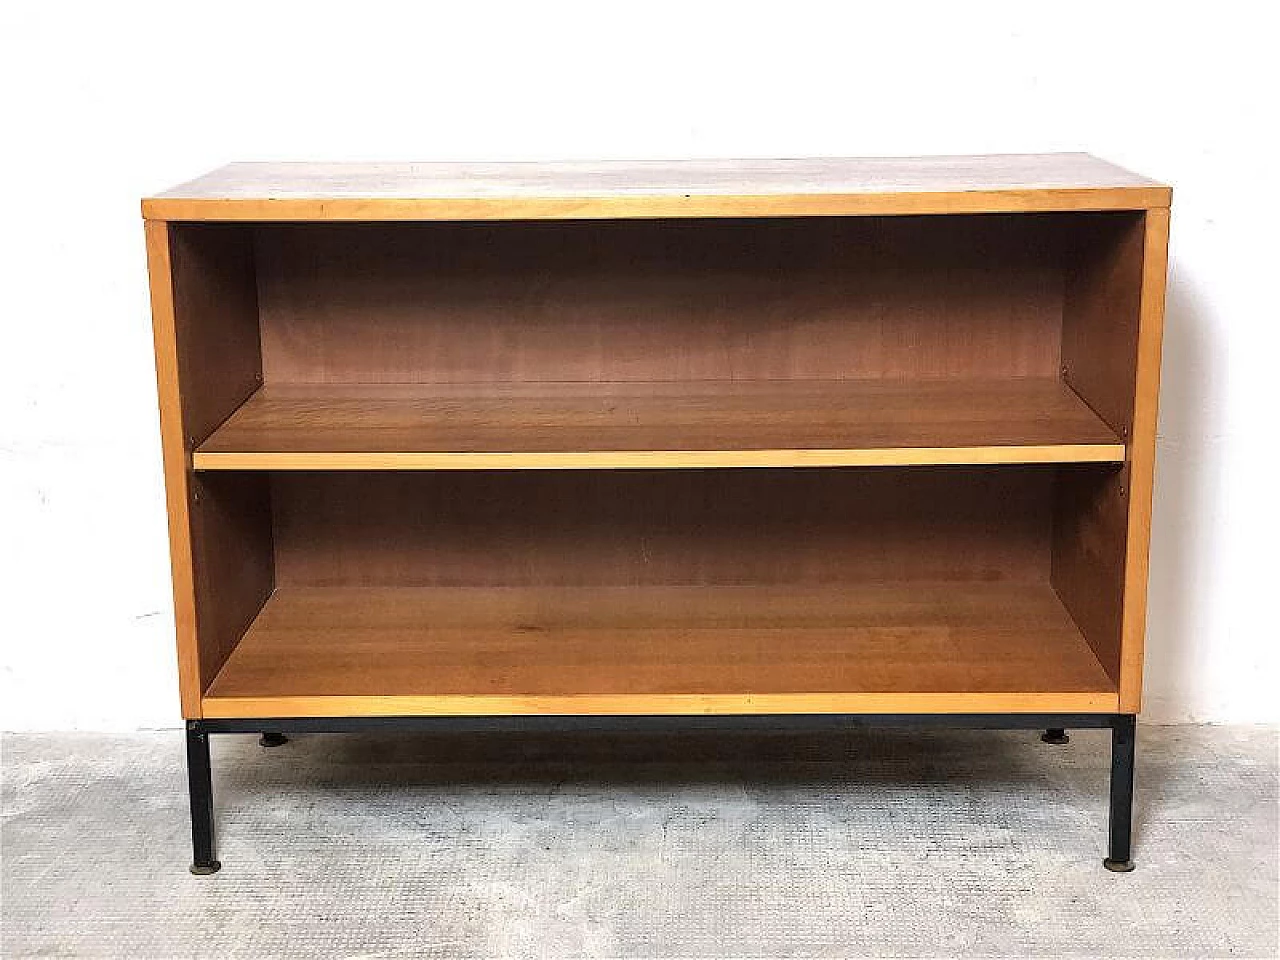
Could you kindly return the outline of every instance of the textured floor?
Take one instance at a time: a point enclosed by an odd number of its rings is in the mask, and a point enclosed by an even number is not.
[[[268,752],[247,736],[213,738],[222,873],[206,878],[191,877],[180,734],[6,736],[3,740],[3,957],[242,957],[889,956],[1274,957],[1278,944],[1277,732],[1266,728],[1145,728],[1140,732],[1135,873],[1119,876],[1102,870],[1108,734],[1078,731],[1066,748],[1042,745],[1034,733],[883,730],[819,736],[307,736]]]

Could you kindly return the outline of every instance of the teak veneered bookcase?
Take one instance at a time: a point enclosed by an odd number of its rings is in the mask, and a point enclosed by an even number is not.
[[[1083,154],[898,159],[564,164],[235,164],[144,202],[173,563],[182,709],[186,719],[196,873],[216,871],[208,735],[255,731],[279,743],[287,731],[394,727],[797,726],[879,722],[1044,728],[1051,743],[1073,726],[1112,729],[1110,868],[1129,869],[1135,717],[1138,713],[1170,189]]]

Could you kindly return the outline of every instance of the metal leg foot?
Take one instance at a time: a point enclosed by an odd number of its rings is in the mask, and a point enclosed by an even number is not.
[[[1136,736],[1136,718],[1132,715],[1121,715],[1116,718],[1112,731],[1112,760],[1111,769],[1108,856],[1104,861],[1105,868],[1114,872],[1129,872],[1135,868],[1131,858],[1132,813]]]
[[[288,742],[288,738],[283,733],[275,732],[263,732],[260,737],[259,741],[259,745],[265,748],[270,748],[282,746]]]
[[[1064,729],[1054,728],[1049,728],[1040,736],[1043,743],[1055,745],[1064,745],[1070,743],[1070,738]]]
[[[186,734],[186,743],[193,849],[193,862],[190,868],[191,874],[206,875],[216,873],[222,866],[215,856],[214,818],[208,734],[196,729],[193,724],[188,723]]]

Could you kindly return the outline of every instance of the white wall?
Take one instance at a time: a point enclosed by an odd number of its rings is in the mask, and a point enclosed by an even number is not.
[[[173,726],[177,716],[168,573],[139,198],[231,159],[502,159],[919,154],[1087,150],[1175,185],[1173,245],[1151,590],[1148,715],[1157,720],[1280,721],[1275,691],[1277,631],[1271,587],[1276,520],[1261,443],[1274,445],[1277,330],[1275,154],[1264,149],[1280,91],[1270,33],[1254,17],[1263,4],[879,4],[596,4],[573,8],[555,3],[415,5],[231,2],[211,4],[7,4],[0,16],[0,86],[4,112],[0,415],[0,729]]]

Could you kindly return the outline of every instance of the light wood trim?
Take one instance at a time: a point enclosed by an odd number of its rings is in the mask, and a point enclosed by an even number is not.
[[[201,678],[196,636],[196,616],[188,483],[190,460],[183,422],[178,374],[179,365],[171,261],[169,226],[162,222],[146,222],[145,228],[160,416],[171,561],[180,694],[183,716],[190,719],[201,718]]]
[[[1124,462],[1124,444],[1066,444],[1058,445],[927,448],[707,451],[627,451],[448,453],[397,452],[375,453],[195,453],[194,464],[196,470],[329,470],[646,469],[743,468],[1029,464],[1042,463]]]
[[[1135,188],[1005,190],[1001,191],[770,195],[638,196],[367,199],[345,198],[250,199],[228,198],[153,198],[142,201],[143,218],[159,220],[244,222],[337,221],[360,222],[433,220],[443,221],[794,217],[817,216],[871,216],[1129,210],[1165,207],[1169,202],[1169,188],[1155,186]]]
[[[1128,467],[1129,494],[1127,546],[1126,550],[1120,672],[1120,710],[1126,713],[1138,713],[1141,703],[1153,490],[1169,228],[1169,210],[1150,210],[1146,217],[1134,415]]]
[[[1103,692],[1050,693],[787,694],[719,696],[703,695],[537,697],[385,696],[277,697],[247,698],[207,697],[202,701],[205,718],[399,716],[616,715],[716,715],[857,713],[872,714],[978,713],[1114,713],[1117,709],[1117,695]]]

